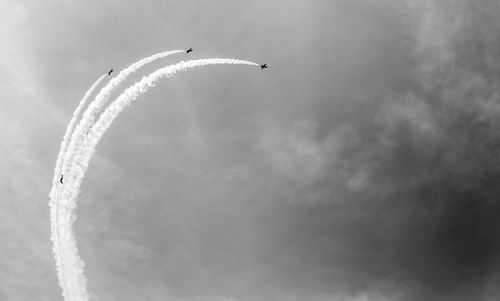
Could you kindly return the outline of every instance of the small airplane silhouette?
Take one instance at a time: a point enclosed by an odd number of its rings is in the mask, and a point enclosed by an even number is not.
[[[260,67],[263,71],[263,69],[268,68],[267,64],[262,64],[264,65],[260,65]]]
[[[109,74],[110,76],[113,71],[113,69],[112,69],[108,72],[108,76]]]
[[[193,51],[193,48],[188,48],[190,49],[186,50],[186,54],[188,54]]]
[[[60,183],[63,184],[63,174],[61,174]]]

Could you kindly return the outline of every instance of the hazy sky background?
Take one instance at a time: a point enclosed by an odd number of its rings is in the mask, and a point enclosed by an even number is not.
[[[92,300],[257,301],[285,301],[500,300],[500,155],[500,3],[494,0],[420,1],[400,0],[248,1],[26,1],[2,0],[0,10],[0,300],[61,300],[51,248],[48,199],[58,149],[70,116],[88,87],[111,67],[118,71],[140,58],[162,51],[193,47],[195,51],[157,62],[135,75],[129,84],[159,67],[188,58],[230,57],[268,63],[268,70],[236,66],[220,66],[193,70],[163,82],[123,112],[100,142],[84,182],[80,198],[76,234]]]

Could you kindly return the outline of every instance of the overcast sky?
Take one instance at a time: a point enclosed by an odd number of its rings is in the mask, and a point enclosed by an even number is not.
[[[265,71],[243,66],[217,66],[193,70],[164,81],[124,111],[102,139],[83,183],[75,229],[80,254],[85,262],[91,300],[256,301],[287,301],[500,300],[500,84],[500,3],[495,0],[412,0],[236,1],[229,0],[173,1],[29,1],[1,0],[0,13],[0,300],[62,300],[51,248],[48,197],[60,143],[72,113],[86,90],[100,75],[112,68],[119,70],[148,55],[167,50],[194,48],[192,54],[169,57],[139,71],[122,89],[159,67],[188,58],[224,57],[246,59],[270,65]]]

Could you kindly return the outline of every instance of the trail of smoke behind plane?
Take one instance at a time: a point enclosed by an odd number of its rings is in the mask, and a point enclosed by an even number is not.
[[[82,181],[91,158],[99,141],[102,136],[122,110],[161,80],[172,76],[179,71],[185,71],[195,67],[208,65],[231,64],[249,65],[258,66],[258,64],[241,60],[214,58],[216,59],[206,59],[185,61],[159,69],[128,88],[113,102],[108,106],[91,128],[85,141],[71,153],[68,149],[68,156],[73,157],[75,163],[70,166],[68,174],[69,178],[63,188],[61,200],[59,204],[59,212],[57,229],[62,251],[62,270],[67,282],[64,293],[66,300],[88,300],[84,270],[84,264],[78,254],[75,237],[72,229],[72,225],[76,218],[76,203]]]
[[[123,70],[104,87],[101,90],[94,100],[85,111],[82,118],[75,131],[73,132],[67,154],[64,160],[65,163],[63,167],[63,171],[66,172],[67,168],[71,166],[74,161],[70,154],[74,153],[75,150],[82,141],[97,117],[107,102],[112,92],[130,75],[145,65],[154,61],[171,55],[186,52],[183,50],[173,50],[152,55],[136,62]]]
[[[58,177],[60,176],[64,157],[70,140],[71,135],[73,132],[78,118],[88,99],[95,89],[105,77],[106,75],[104,74],[96,80],[86,93],[73,113],[72,119],[68,125],[62,141],[60,150],[57,159],[54,174],[52,188],[50,194],[51,200],[49,204],[50,208],[51,230],[51,239],[54,244],[53,247],[53,251],[55,258],[58,275],[58,279],[62,280],[65,277],[62,275],[61,262],[59,254],[59,249],[57,245],[57,232],[55,228],[57,224],[56,217],[57,219],[57,201]],[[60,282],[60,286],[63,287],[64,283]]]
[[[66,174],[68,168],[72,163],[67,161],[72,157],[68,155],[75,149],[78,136],[83,138],[82,134],[88,131],[95,119],[106,103],[112,91],[118,87],[128,76],[143,66],[157,59],[165,57],[174,54],[183,52],[183,50],[176,50],[156,54],[140,60],[123,70],[104,87],[103,87],[94,100],[85,111],[79,125],[75,127],[79,115],[91,93],[100,82],[106,75],[103,75],[87,92],[77,108],[69,125],[61,144],[61,149],[56,164],[52,188],[50,194],[51,200],[49,204],[51,209],[50,215],[51,221],[51,239],[53,242],[53,251],[55,258],[58,275],[59,283],[63,291],[63,296],[68,290],[62,266],[65,257],[63,253],[66,249],[76,248],[76,245],[61,245],[61,236],[68,232],[67,229],[60,229],[61,222],[59,220],[60,216],[63,220],[68,217],[68,213],[61,209],[61,202],[65,201],[59,199],[59,188],[58,177],[62,174]],[[74,266],[79,265],[83,265],[83,263],[73,263]]]

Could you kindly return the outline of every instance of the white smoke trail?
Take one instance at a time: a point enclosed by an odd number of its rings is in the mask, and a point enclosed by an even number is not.
[[[75,164],[72,164],[69,169],[68,178],[63,188],[57,228],[59,233],[59,240],[64,247],[61,253],[63,257],[61,262],[63,271],[67,282],[64,293],[66,300],[77,301],[86,301],[88,298],[86,287],[86,279],[84,273],[84,264],[80,257],[79,257],[74,234],[72,230],[72,225],[76,218],[76,203],[82,181],[88,166],[90,160],[100,139],[121,111],[140,96],[156,85],[161,79],[168,78],[180,71],[184,71],[199,66],[224,64],[259,65],[252,62],[230,59],[204,59],[183,62],[160,69],[143,78],[138,82],[125,90],[117,99],[108,106],[90,130],[82,146],[68,156],[74,156]]]
[[[59,279],[65,279],[62,273],[61,264],[59,253],[59,249],[57,246],[57,232],[55,228],[57,224],[57,197],[59,177],[61,173],[62,166],[65,153],[69,144],[71,134],[73,133],[78,118],[88,99],[95,89],[105,77],[106,73],[96,80],[86,93],[73,113],[72,119],[68,125],[62,141],[60,150],[57,159],[54,174],[52,188],[49,195],[51,199],[49,204],[50,208],[51,230],[51,240],[53,243],[53,251],[56,261],[56,266]]]
[[[259,66],[258,64],[243,60],[214,58],[212,59],[204,59],[185,61],[159,69],[146,77],[143,77],[140,81],[128,88],[114,101],[106,109],[100,117],[98,121],[93,125],[77,158],[78,163],[78,167],[85,167],[81,169],[72,170],[72,175],[79,175],[82,171],[81,180],[86,170],[87,161],[85,157],[91,155],[100,139],[107,129],[122,110],[133,102],[141,95],[147,92],[150,88],[155,86],[162,79],[171,77],[180,71],[186,71],[195,67],[210,65],[234,64]]]
[[[105,77],[106,73],[96,80],[93,84],[84,95],[84,96],[75,110],[69,124],[68,125],[62,141],[60,150],[56,164],[53,181],[53,184],[55,184],[58,182],[59,176],[61,170],[63,159],[64,154],[65,154],[70,141],[70,135],[72,134],[79,116],[88,99],[95,89]],[[53,188],[58,186],[53,185]]]
[[[72,158],[70,155],[74,150],[79,137],[83,138],[82,133],[87,132],[95,119],[106,103],[112,91],[117,87],[132,73],[136,71],[143,66],[160,58],[179,53],[184,52],[184,50],[176,50],[156,54],[142,59],[123,70],[102,89],[84,113],[81,121],[75,129],[76,121],[88,98],[95,88],[106,75],[101,76],[97,82],[89,89],[75,111],[72,119],[68,127],[62,142],[55,169],[52,188],[49,195],[51,199],[49,203],[50,208],[51,230],[51,239],[53,242],[53,249],[58,275],[59,283],[63,291],[63,297],[69,289],[67,289],[66,278],[63,272],[62,263],[65,257],[62,254],[65,248],[72,248],[77,246],[61,246],[61,241],[60,237],[65,229],[59,229],[59,216],[65,217],[68,213],[60,210],[59,189],[59,178],[62,174],[66,174],[67,167],[72,163],[67,161]]]
[[[66,172],[68,167],[72,166],[75,158],[70,155],[80,146],[77,144],[81,143],[100,112],[105,105],[113,91],[131,74],[143,66],[160,58],[163,58],[171,55],[185,52],[185,50],[174,50],[155,54],[140,60],[123,70],[104,87],[101,90],[84,113],[82,118],[76,129],[73,133],[68,150],[67,155],[64,160],[63,171]]]

